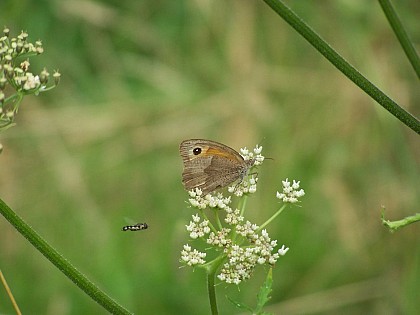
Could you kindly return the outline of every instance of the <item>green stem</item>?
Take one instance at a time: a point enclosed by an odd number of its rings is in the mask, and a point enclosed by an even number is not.
[[[3,285],[15,311],[17,315],[21,315],[22,314],[16,301],[13,295],[1,270],[0,271],[0,279]]]
[[[256,233],[260,232],[263,229],[277,217],[285,209],[287,205],[285,203],[276,213],[260,226],[256,231]]]
[[[240,200],[239,205],[238,203],[238,207],[240,211],[240,216],[243,216],[244,215],[244,211],[245,211],[248,198],[248,196],[246,193]]]
[[[48,86],[50,87],[45,87],[44,89],[39,91],[41,93],[47,92],[48,91],[53,89],[58,85],[53,84],[55,85]]]
[[[207,274],[207,284],[209,299],[211,310],[211,314],[216,315],[218,314],[217,299],[216,300],[215,285],[215,273],[211,274],[209,274],[211,273]]]
[[[207,284],[209,299],[211,310],[211,314],[213,315],[217,315],[218,313],[217,301],[215,289],[215,283],[216,273],[226,256],[222,255],[205,265],[207,276]]]
[[[90,281],[69,262],[37,233],[0,199],[0,212],[28,241],[73,282],[94,300],[112,314],[132,314],[126,309],[111,298],[98,288],[95,284]]]
[[[219,230],[221,230],[223,227],[222,223],[220,219],[219,212],[218,208],[215,208],[214,211],[215,216],[216,220]]]
[[[407,56],[419,79],[420,79],[420,59],[401,22],[393,6],[389,0],[378,0],[381,7],[388,20],[404,51]]]
[[[239,211],[240,209],[240,216],[243,216],[245,211],[248,198],[248,197],[247,193],[241,197],[238,206]],[[232,232],[232,236],[231,236],[233,243],[234,241],[235,243],[237,235],[235,227]]]
[[[359,72],[340,55],[324,40],[310,27],[287,6],[286,6],[282,0],[264,0],[270,7],[302,36],[340,71],[388,111],[403,123],[417,133],[420,134],[420,121],[397,104],[377,87],[373,84]]]
[[[16,125],[13,121],[4,122],[4,125],[2,121],[0,121],[0,133]]]
[[[215,233],[217,232],[217,230],[213,225],[206,215],[204,211],[201,209],[199,209],[199,211],[203,218],[209,222],[209,226],[211,230]]]
[[[383,225],[387,226],[392,232],[393,232],[412,223],[420,221],[420,213],[416,213],[415,215],[409,216],[405,218],[400,220],[394,221],[385,220],[384,210],[383,209],[381,220]]]
[[[11,95],[4,100],[4,102],[5,104],[10,102],[13,101],[15,100],[13,99],[19,98],[18,102],[19,101],[20,102],[22,100],[23,96],[21,96],[21,93],[17,93],[12,95]]]

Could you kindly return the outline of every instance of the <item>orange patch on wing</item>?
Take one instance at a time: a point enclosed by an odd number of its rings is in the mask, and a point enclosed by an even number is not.
[[[209,148],[206,152],[202,153],[207,156],[210,155],[214,155],[227,158],[228,159],[232,160],[236,160],[236,157],[228,152],[222,151],[220,149],[216,148]]]

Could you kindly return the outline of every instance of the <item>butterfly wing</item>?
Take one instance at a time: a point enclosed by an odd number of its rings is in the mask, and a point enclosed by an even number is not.
[[[184,163],[184,170],[182,174],[182,181],[186,189],[189,190],[202,187],[208,179],[209,175],[205,173],[205,169],[211,164],[211,157],[203,157],[201,158],[197,158],[186,163]]]
[[[182,176],[182,181],[186,189],[189,190],[196,188],[200,188],[205,195],[219,188],[225,187],[242,176],[244,167],[247,166],[241,155],[231,148],[215,141],[198,139],[190,139],[182,142],[180,146],[180,152],[184,165],[184,170]]]
[[[214,156],[210,165],[210,166],[206,168],[204,172],[209,175],[202,189],[204,194],[211,192],[217,189],[225,187],[242,177],[242,164],[235,163],[231,160],[224,157]]]

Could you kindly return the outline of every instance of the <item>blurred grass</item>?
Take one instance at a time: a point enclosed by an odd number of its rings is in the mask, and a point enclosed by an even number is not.
[[[182,166],[178,153],[178,143],[185,138],[201,137],[218,140],[238,149],[261,142],[266,156],[274,157],[261,168],[259,193],[251,198],[248,213],[255,221],[262,222],[276,209],[275,192],[285,177],[298,179],[307,193],[301,207],[287,211],[269,229],[270,235],[292,248],[273,270],[274,288],[270,311],[276,314],[414,314],[419,308],[420,276],[418,223],[391,235],[380,223],[380,207],[385,204],[387,219],[396,219],[418,212],[420,147],[417,136],[376,104],[339,73],[261,2],[255,1],[162,1],[146,2],[124,1],[7,1],[0,2],[0,21],[16,35],[21,29],[28,30],[31,40],[42,39],[46,53],[32,60],[31,67],[59,68],[62,75],[60,86],[51,93],[24,99],[15,127],[2,134],[0,196],[44,237],[83,272],[118,301],[137,314],[208,314],[204,273],[179,267],[179,251],[187,239],[183,229],[191,214],[185,203],[186,195],[180,182]],[[311,2],[290,2],[292,7],[363,73],[392,98],[416,116],[420,115],[418,82],[377,2],[342,1],[323,1],[322,6]],[[66,279],[4,221],[0,220],[0,266],[24,314],[105,314],[103,310]],[[222,315],[236,312],[224,297],[226,293],[251,305],[264,278],[264,269],[238,289],[218,286]],[[395,6],[415,44],[420,42],[418,23],[419,2],[412,0]],[[148,222],[150,229],[135,234],[119,232],[128,219],[137,222]],[[0,313],[14,313],[4,291],[0,289]]]

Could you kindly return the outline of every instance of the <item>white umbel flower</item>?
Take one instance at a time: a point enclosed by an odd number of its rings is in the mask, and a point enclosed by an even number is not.
[[[276,193],[276,197],[286,203],[297,203],[299,198],[305,195],[305,193],[303,189],[299,189],[300,187],[300,181],[297,181],[293,180],[293,183],[290,183],[288,179],[284,180],[286,181],[282,181],[283,186],[283,190],[282,193],[278,192]]]
[[[184,248],[181,252],[181,261],[188,265],[189,266],[201,265],[205,263],[204,257],[205,258],[206,257],[206,253],[199,252],[198,250],[194,249],[193,249],[187,244],[182,247]]]

